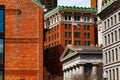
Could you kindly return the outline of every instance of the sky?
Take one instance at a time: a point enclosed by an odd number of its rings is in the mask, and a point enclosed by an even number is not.
[[[58,0],[58,5],[70,6],[74,6],[85,7],[90,7],[90,0]]]

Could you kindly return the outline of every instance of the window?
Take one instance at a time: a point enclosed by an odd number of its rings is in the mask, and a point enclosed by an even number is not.
[[[80,21],[80,16],[74,16],[74,20],[76,21]]]
[[[90,33],[84,33],[84,38],[90,38]]]
[[[114,41],[113,32],[111,33],[111,37],[112,43]]]
[[[115,31],[115,41],[117,41],[117,31]]]
[[[75,41],[75,45],[78,46],[82,45],[81,44],[80,41]]]
[[[107,52],[105,53],[106,65],[108,63],[107,60]]]
[[[70,38],[71,36],[71,32],[65,32],[65,36],[66,38]]]
[[[80,38],[80,32],[75,32],[74,35],[75,38]]]
[[[111,27],[113,24],[113,17],[111,17]]]
[[[120,38],[120,28],[119,30],[119,40]]]
[[[86,24],[85,26],[84,24],[84,30],[88,29],[87,28]]]
[[[88,33],[88,38],[90,38],[90,33]]]
[[[108,33],[108,44],[110,44],[110,35]]]
[[[90,30],[90,25],[84,25],[84,30]]]
[[[71,16],[69,14],[68,19],[69,20],[71,20]]]
[[[113,68],[113,80],[115,80],[115,70]]]
[[[117,78],[117,80],[119,80],[119,70],[120,69],[116,68]]]
[[[68,46],[66,45],[71,44],[71,40],[65,40],[65,46]]]
[[[116,55],[116,62],[118,59],[118,49],[116,47],[115,51]]]
[[[90,46],[90,41],[84,41],[84,46]]]
[[[65,20],[71,20],[71,16],[70,15],[66,15],[64,16]]]
[[[112,50],[112,55],[113,59],[112,59],[114,63],[114,50]]]
[[[4,49],[3,51],[4,45],[4,38],[3,40],[4,36],[4,10],[2,9],[0,9],[0,80],[3,80],[3,70],[4,66],[3,68],[4,64]],[[1,7],[0,6],[0,8],[1,8]]]
[[[90,16],[88,16],[87,19],[88,23],[90,20]]]
[[[86,21],[86,16],[84,16],[84,21]]]
[[[115,24],[117,21],[116,15],[115,14],[114,16]]]
[[[109,70],[109,72],[110,80],[112,80],[111,70]]]
[[[65,17],[65,20],[67,20],[67,15],[63,16]]]
[[[120,13],[118,13],[118,16],[120,22]]]
[[[109,59],[109,63],[111,63],[111,55],[110,51],[108,51]]]
[[[105,45],[107,45],[107,39],[105,35]]]
[[[110,25],[109,20],[110,19],[107,20],[108,24],[108,28],[110,26],[109,23]]]
[[[104,22],[104,26],[106,30],[106,22]]]
[[[87,25],[87,30],[90,30],[90,25]]]
[[[64,24],[66,30],[67,29],[71,29],[71,24]]]
[[[80,28],[80,25],[74,25],[74,29],[77,30],[81,29]]]

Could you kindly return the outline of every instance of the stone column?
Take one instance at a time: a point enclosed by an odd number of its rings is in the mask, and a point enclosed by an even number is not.
[[[66,78],[67,76],[67,72],[69,72],[65,69],[63,72],[63,80],[67,80]]]
[[[73,66],[72,70],[73,68],[73,75],[76,75],[76,66]]]
[[[65,80],[68,80],[69,78],[69,69],[66,69],[65,78]]]
[[[93,66],[92,68],[91,77],[90,75],[91,80],[97,80],[97,66]]]
[[[80,76],[81,80],[84,80],[84,66],[79,66],[79,73],[78,73]]]

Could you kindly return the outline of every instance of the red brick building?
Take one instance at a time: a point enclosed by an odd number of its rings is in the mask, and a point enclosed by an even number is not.
[[[49,12],[45,14],[44,18],[45,22],[44,23],[46,29],[48,29],[47,33],[46,31],[45,42],[44,46],[45,48],[45,58],[44,58],[46,70],[50,71],[49,72],[49,74],[45,74],[45,79],[46,78],[47,78],[46,76],[50,76],[51,73],[52,75],[52,77],[48,77],[51,79],[58,80],[58,76],[61,76],[62,78],[62,69],[61,64],[59,60],[59,58],[61,55],[63,51],[67,44],[71,44],[72,40],[72,21],[74,18],[74,22],[78,24],[76,27],[74,24],[74,45],[79,46],[93,46],[97,44],[97,29],[95,21],[96,11],[96,9],[94,8],[87,8],[79,7],[63,6],[59,6]]]
[[[3,51],[4,57],[3,61],[4,69],[4,76],[3,73],[1,75],[3,76],[4,80],[43,80],[43,11],[42,7],[44,7],[39,3],[35,1],[37,0],[0,0],[0,10],[3,10],[4,19],[3,17],[4,28],[3,33],[2,31],[4,37],[3,40]]]
[[[99,0],[91,0],[91,7],[93,8],[97,8],[97,1]]]

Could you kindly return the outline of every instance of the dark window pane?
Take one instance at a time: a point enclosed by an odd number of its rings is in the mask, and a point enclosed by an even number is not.
[[[4,11],[2,10],[0,10],[0,32],[3,32],[4,30]]]

